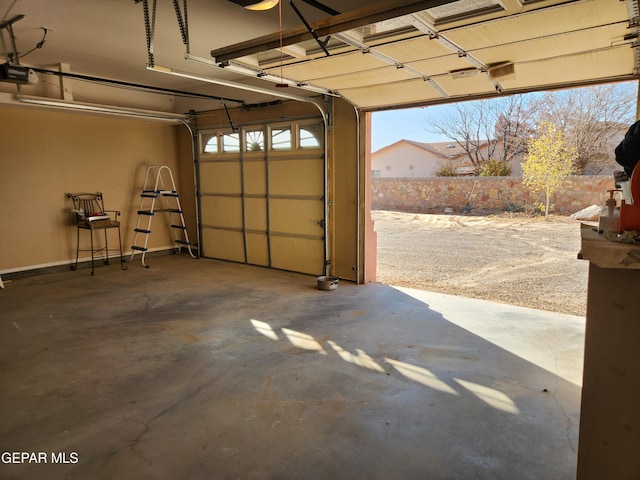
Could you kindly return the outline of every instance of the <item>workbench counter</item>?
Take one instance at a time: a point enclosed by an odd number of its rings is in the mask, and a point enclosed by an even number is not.
[[[582,223],[581,228],[582,247],[578,258],[587,260],[592,264],[602,268],[629,269],[640,269],[640,245],[633,245],[607,240],[602,235],[597,232],[596,228]]]
[[[577,480],[636,479],[640,474],[640,247],[606,240],[589,226],[583,225],[581,229],[582,244],[581,257],[590,262],[588,288],[583,381],[579,437]]]

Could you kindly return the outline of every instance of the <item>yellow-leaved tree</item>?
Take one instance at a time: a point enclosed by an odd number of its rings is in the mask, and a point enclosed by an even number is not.
[[[550,122],[543,122],[538,127],[538,135],[530,141],[527,155],[522,166],[523,172],[523,185],[535,192],[544,192],[546,196],[545,209],[545,220],[548,219],[550,207],[550,199],[552,195],[561,185],[563,180],[572,172],[577,155],[575,148],[568,146],[560,129]]]

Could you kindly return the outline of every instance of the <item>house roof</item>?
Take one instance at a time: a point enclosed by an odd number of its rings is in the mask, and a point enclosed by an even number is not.
[[[452,141],[448,142],[438,142],[426,143],[403,139],[402,139],[392,144],[384,147],[372,153],[372,155],[376,155],[388,150],[395,149],[403,145],[409,145],[426,151],[436,156],[442,157],[444,159],[449,159],[458,158],[465,155],[464,150],[456,143]]]

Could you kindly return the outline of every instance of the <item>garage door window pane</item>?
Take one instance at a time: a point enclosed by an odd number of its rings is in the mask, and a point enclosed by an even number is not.
[[[263,130],[255,130],[253,131],[247,131],[245,134],[245,151],[251,152],[258,151],[264,151],[264,134]]]
[[[312,125],[303,125],[299,127],[299,148],[320,148],[322,145],[322,134],[323,128],[322,124],[314,124]]]
[[[491,12],[504,10],[498,1],[494,0],[469,0],[461,1],[459,0],[426,10],[429,16],[435,19],[436,24],[468,18]],[[522,3],[532,3],[526,1]]]
[[[239,133],[227,133],[222,136],[222,151],[225,153],[236,153],[240,152],[240,137]]]
[[[209,153],[213,154],[218,153],[218,141],[217,134],[202,134],[201,140],[202,148],[203,153]]]
[[[292,142],[291,127],[284,127],[282,128],[275,128],[271,129],[271,150],[292,150]]]

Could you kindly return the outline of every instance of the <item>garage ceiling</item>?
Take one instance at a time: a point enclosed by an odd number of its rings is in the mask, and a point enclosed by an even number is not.
[[[638,78],[638,0],[462,0],[390,1],[380,2],[327,0],[321,3],[341,13],[334,16],[302,0],[282,1],[282,31],[277,8],[263,12],[247,11],[226,0],[187,0],[189,41],[183,45],[172,0],[157,0],[153,40],[153,59],[148,54],[142,3],[131,0],[86,0],[82,2],[71,0],[13,0],[0,10],[5,21],[24,14],[12,25],[20,55],[37,45],[48,28],[45,44],[19,60],[24,65],[45,68],[64,63],[74,72],[149,85],[217,95],[251,102],[268,101],[284,91],[297,95],[313,95],[323,92],[342,97],[364,110],[371,110],[442,103],[507,94]],[[268,90],[252,93],[203,82],[199,78],[221,79],[259,86]],[[146,68],[149,63],[161,70],[187,73],[190,78],[159,74]],[[319,38],[315,40],[293,7],[297,8]],[[10,49],[5,31],[5,51]],[[276,83],[290,85],[286,88],[276,88]],[[184,0],[174,2],[182,8]]]

